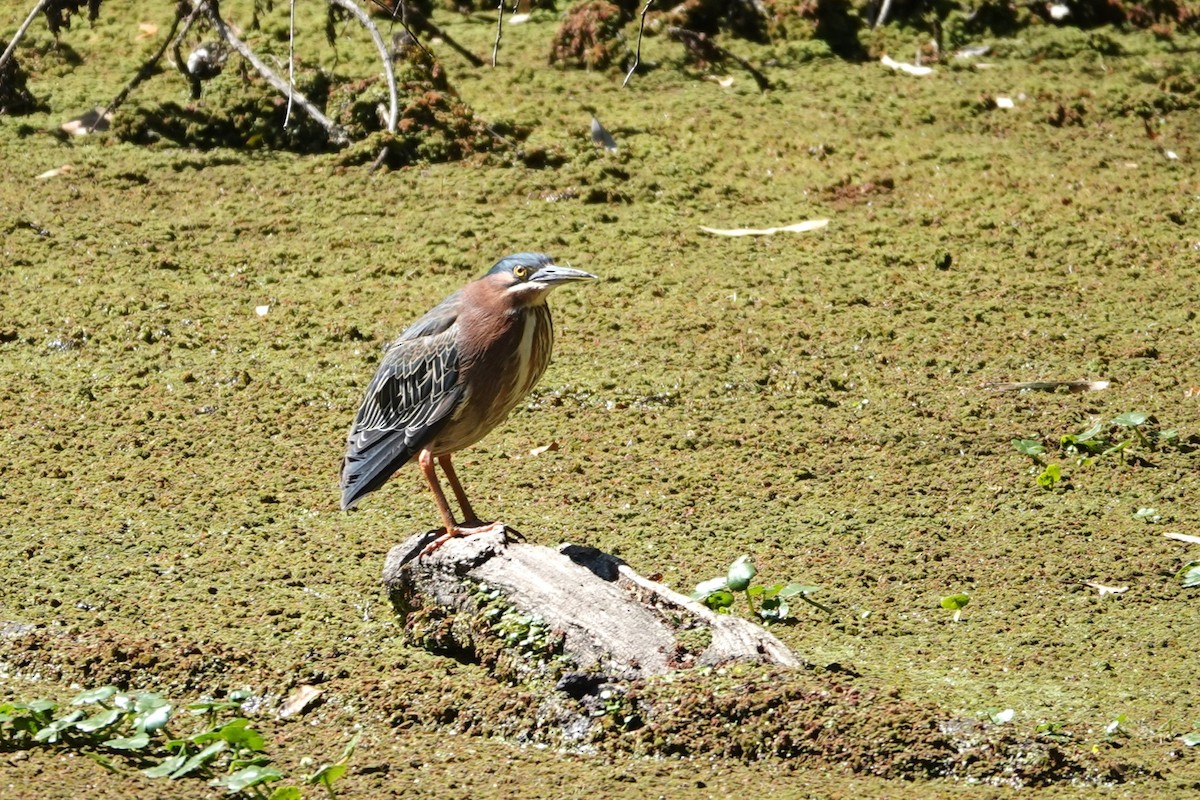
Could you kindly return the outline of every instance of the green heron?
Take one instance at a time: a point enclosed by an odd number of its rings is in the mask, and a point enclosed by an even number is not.
[[[485,275],[452,294],[407,329],[388,347],[349,432],[341,475],[342,509],[347,510],[385,483],[394,472],[415,456],[438,506],[445,530],[425,552],[454,537],[491,529],[474,512],[451,464],[452,453],[474,444],[504,420],[540,379],[550,360],[554,329],[546,299],[550,291],[561,284],[596,278],[587,272],[555,265],[549,256],[538,253],[519,253],[502,258]],[[464,516],[461,526],[455,520],[435,472],[435,460],[445,474]]]

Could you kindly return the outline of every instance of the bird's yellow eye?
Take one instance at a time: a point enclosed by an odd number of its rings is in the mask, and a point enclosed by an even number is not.
[[[530,272],[527,267],[523,265],[518,265],[512,268],[512,272],[515,277],[521,280],[525,280]]]

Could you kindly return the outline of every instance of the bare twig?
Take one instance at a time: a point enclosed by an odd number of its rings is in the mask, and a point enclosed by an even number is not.
[[[289,42],[288,65],[288,80],[289,88],[288,99],[283,126],[286,131],[288,127],[290,120],[292,105],[292,98],[295,86],[294,75],[294,47],[295,25],[295,12],[296,0],[290,0],[289,7]]]
[[[492,53],[491,64],[492,68],[497,66],[498,52],[502,35],[502,28],[504,8],[504,0],[498,0],[498,10],[496,34]]]
[[[674,39],[681,42],[698,57],[708,61],[732,60],[748,72],[755,81],[760,91],[766,91],[772,88],[768,78],[745,59],[718,45],[705,33],[695,31],[679,27],[672,26],[667,29],[669,35]]]
[[[881,6],[880,11],[873,24],[872,27],[874,29],[879,27],[885,23],[890,10],[891,0],[883,0]]]
[[[179,40],[185,35],[199,12],[199,8],[193,8],[191,13],[187,15],[183,30],[176,34],[182,17],[183,6],[179,6],[177,10],[170,31],[155,54],[143,64],[134,76],[87,128],[87,133],[92,133],[97,125],[104,120],[124,102],[133,89],[152,76],[155,65],[160,61],[168,48],[174,42],[177,50]]]
[[[204,0],[190,0],[194,7],[203,7],[219,36],[227,42],[267,80],[280,93],[291,98],[318,124],[322,127],[333,144],[343,146],[349,143],[349,137],[343,129],[327,117],[301,93],[297,91],[275,73],[255,54],[253,50],[233,34],[223,20],[215,7]]]
[[[379,52],[389,90],[389,112],[387,124],[387,130],[390,134],[395,132],[398,119],[398,93],[393,64],[386,43],[378,29],[374,24],[369,15],[351,0],[330,0],[331,3],[340,7],[354,15],[371,36]]]
[[[18,44],[35,18],[43,11],[49,0],[39,0],[20,27],[13,36],[2,55],[0,55],[0,70],[4,67],[10,59]]]
[[[621,88],[627,86],[632,76],[640,64],[641,58],[641,49],[646,18],[649,8],[654,0],[646,0],[641,12],[636,51],[634,61],[626,75]]]

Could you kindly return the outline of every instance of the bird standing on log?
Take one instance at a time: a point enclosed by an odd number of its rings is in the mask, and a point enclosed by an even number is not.
[[[550,360],[554,329],[546,299],[552,289],[565,283],[595,279],[589,272],[555,265],[547,254],[520,253],[502,258],[481,278],[456,291],[407,329],[389,346],[351,426],[341,473],[342,510],[350,509],[369,493],[382,486],[393,473],[415,456],[438,506],[445,530],[424,552],[432,551],[450,538],[494,529],[477,517],[451,464],[452,453],[474,444],[504,420],[540,379]],[[464,516],[462,524],[457,523],[435,473],[435,460],[442,468]]]

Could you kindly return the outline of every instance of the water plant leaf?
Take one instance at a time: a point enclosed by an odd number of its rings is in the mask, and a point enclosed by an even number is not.
[[[185,776],[204,766],[229,746],[225,740],[221,739],[213,742],[203,749],[189,758],[177,769],[169,777],[174,780]]]
[[[223,741],[234,747],[257,751],[261,750],[265,743],[263,736],[252,728],[248,727],[250,721],[242,716],[211,730],[192,736],[191,740],[197,744],[215,741]]]
[[[807,585],[794,583],[790,583],[780,589],[778,595],[782,598],[798,595],[808,595],[817,591],[821,588],[816,585]]]
[[[292,786],[282,786],[274,790],[268,798],[268,800],[302,800],[302,795],[298,787]]]
[[[139,703],[139,712],[135,717],[133,723],[136,730],[148,733],[153,733],[163,728],[170,719],[173,711],[172,705],[161,699],[157,698],[161,703],[156,705],[149,703],[143,709]]]
[[[54,743],[58,742],[63,732],[72,726],[84,716],[84,711],[78,710],[64,717],[52,720],[49,724],[37,731],[33,737],[36,742]]]
[[[723,591],[727,589],[727,578],[723,576],[704,581],[697,585],[690,598],[703,601],[714,592]]]
[[[232,794],[241,792],[248,788],[279,780],[283,777],[282,773],[274,767],[259,765],[251,765],[225,776],[220,777],[214,781],[214,785],[223,786]]]
[[[748,555],[742,555],[730,565],[727,576],[727,587],[733,591],[745,591],[749,586],[758,571]]]
[[[102,746],[120,750],[139,750],[148,746],[150,742],[150,738],[148,734],[141,732],[132,736],[126,737],[119,737],[108,740],[102,743]]]
[[[86,719],[80,721],[75,724],[76,729],[85,733],[92,733],[112,725],[124,716],[124,712],[119,709],[105,709]]]
[[[186,761],[188,757],[186,753],[182,753],[166,758],[156,766],[142,770],[142,773],[148,777],[155,778],[159,778],[168,777],[182,766]]]
[[[71,705],[83,705],[101,703],[111,698],[119,691],[116,686],[108,685],[84,691],[71,700]]]
[[[1178,574],[1179,579],[1184,588],[1192,588],[1200,586],[1200,561],[1193,560],[1185,564]]]
[[[969,604],[970,598],[965,592],[952,595],[941,598],[940,603],[941,607],[948,610],[958,611],[964,608]]]
[[[1013,439],[1012,444],[1019,453],[1034,458],[1045,454],[1046,450],[1041,441],[1032,439]]]
[[[1192,732],[1179,737],[1187,747],[1193,747],[1200,744],[1200,732]]]
[[[309,784],[320,784],[329,786],[341,777],[347,771],[347,764],[339,762],[331,764],[324,764],[313,773],[305,778]]]
[[[1056,463],[1048,465],[1037,477],[1036,481],[1038,485],[1044,489],[1052,489],[1062,478],[1061,466]]]
[[[1143,424],[1149,419],[1149,415],[1143,412],[1126,412],[1119,415],[1113,419],[1113,424],[1125,427],[1137,427]]]

